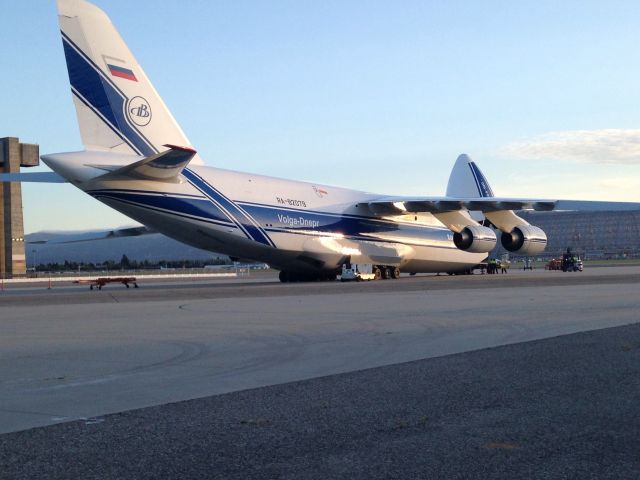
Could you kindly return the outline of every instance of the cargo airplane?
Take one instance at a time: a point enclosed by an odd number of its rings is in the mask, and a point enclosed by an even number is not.
[[[84,151],[42,155],[42,159],[54,172],[5,175],[3,181],[38,181],[67,182],[143,225],[145,231],[159,232],[190,245],[215,252],[266,263],[279,270],[281,282],[334,278],[345,263],[371,263],[378,277],[396,278],[400,272],[465,272],[482,262],[499,241],[509,252],[532,255],[542,251],[548,242],[545,232],[516,215],[515,210],[615,210],[640,208],[640,203],[571,201],[496,197],[479,167],[465,155],[459,156],[452,170],[445,196],[389,196],[312,183],[299,182],[205,166],[106,14],[93,4],[83,0],[58,0],[59,19],[64,53]],[[129,229],[129,233],[140,234],[140,229]]]

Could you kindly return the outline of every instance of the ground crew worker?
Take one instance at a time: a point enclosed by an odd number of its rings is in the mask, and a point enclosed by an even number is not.
[[[488,271],[489,274],[493,274],[497,273],[497,260],[494,258],[493,258],[489,260]]]

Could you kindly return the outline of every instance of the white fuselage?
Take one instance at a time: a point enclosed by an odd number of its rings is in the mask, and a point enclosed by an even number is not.
[[[336,272],[345,261],[398,266],[405,272],[452,272],[467,269],[481,262],[487,255],[460,251],[453,243],[453,233],[430,214],[378,217],[369,210],[367,202],[381,195],[323,185],[293,181],[202,166],[191,166],[185,169],[177,182],[165,182],[128,178],[103,180],[105,161],[92,152],[79,152],[72,154],[49,155],[42,158],[50,167],[96,199],[149,227],[189,245],[234,257],[245,258],[268,263],[277,269],[304,272]]]

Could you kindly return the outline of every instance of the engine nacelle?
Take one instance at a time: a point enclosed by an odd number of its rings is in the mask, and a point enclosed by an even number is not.
[[[491,251],[495,248],[497,241],[496,234],[490,228],[478,225],[469,225],[460,232],[455,232],[453,238],[455,246],[461,250],[473,253],[487,253]]]
[[[510,233],[503,232],[501,238],[501,242],[504,248],[509,251],[520,254],[534,254],[542,252],[545,248],[547,243],[547,237],[544,231],[537,227],[530,225],[519,225],[513,229]]]

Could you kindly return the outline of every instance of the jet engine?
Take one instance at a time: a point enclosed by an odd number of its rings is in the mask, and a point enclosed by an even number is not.
[[[497,240],[496,234],[490,228],[478,225],[470,225],[465,227],[462,231],[454,233],[453,239],[455,246],[461,250],[473,253],[486,253],[492,251],[495,247]]]
[[[530,225],[519,225],[510,232],[503,232],[501,236],[501,242],[504,248],[509,251],[520,254],[534,254],[542,252],[545,248],[547,243],[547,237],[544,231],[537,227]]]

